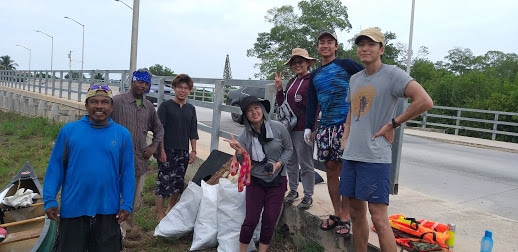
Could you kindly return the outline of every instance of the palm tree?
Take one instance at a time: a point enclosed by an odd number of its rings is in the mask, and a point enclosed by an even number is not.
[[[2,66],[2,69],[0,69],[1,70],[16,70],[16,66],[18,66],[18,64],[13,61],[15,60],[11,60],[10,56],[6,55],[0,57],[0,66]]]

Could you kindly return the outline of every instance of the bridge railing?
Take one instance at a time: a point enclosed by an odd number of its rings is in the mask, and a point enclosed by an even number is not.
[[[60,70],[51,72],[44,70],[20,71],[0,70],[0,86],[4,86],[58,97],[70,100],[82,101],[90,84],[101,82],[108,83],[115,93],[122,92],[129,89],[128,77],[129,72],[125,70],[94,70],[86,71],[81,74],[76,71],[66,71]],[[407,126],[438,130],[451,134],[511,142],[518,142],[518,113],[439,106],[434,106],[434,108],[415,119],[407,122]],[[265,88],[264,98],[275,104],[275,87],[272,80],[225,80],[209,78],[193,78],[195,85],[194,89],[190,96],[189,102],[197,106],[213,109],[213,123],[211,127],[200,126],[200,129],[211,133],[214,138],[211,145],[212,149],[217,148],[217,137],[229,137],[228,133],[220,130],[220,120],[222,111],[238,114],[242,114],[238,107],[225,105],[225,98],[230,89],[240,87],[261,87]],[[158,103],[171,97],[163,94],[163,86],[170,85],[174,76],[154,76],[152,82],[158,84],[160,88],[158,93],[148,94],[157,98]]]

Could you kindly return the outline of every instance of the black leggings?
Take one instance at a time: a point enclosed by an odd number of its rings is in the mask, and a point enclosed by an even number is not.
[[[122,237],[119,225],[115,214],[109,215],[103,215],[99,214],[94,217],[84,216],[73,218],[60,218],[59,223],[58,235],[55,242],[54,247],[55,252],[83,251],[96,252],[120,252],[122,249]]]

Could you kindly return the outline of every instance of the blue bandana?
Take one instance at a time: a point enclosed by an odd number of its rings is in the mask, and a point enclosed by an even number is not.
[[[141,81],[146,83],[151,84],[151,75],[146,71],[135,71],[133,74],[132,82],[133,81]]]

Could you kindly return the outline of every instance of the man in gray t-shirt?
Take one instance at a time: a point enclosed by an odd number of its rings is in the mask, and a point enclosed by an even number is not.
[[[360,32],[355,41],[359,58],[365,65],[365,69],[352,76],[350,80],[349,90],[346,100],[350,105],[342,139],[343,157],[343,164],[340,177],[340,194],[349,198],[350,210],[355,247],[355,251],[367,251],[369,228],[366,213],[368,208],[379,239],[381,251],[396,251],[396,243],[388,219],[388,212],[390,177],[391,149],[394,138],[394,130],[407,121],[434,107],[432,100],[420,84],[398,67],[384,64],[380,61],[385,49],[385,37],[377,28],[368,28]],[[399,98],[411,98],[412,102],[406,111],[396,117],[394,112]]]

